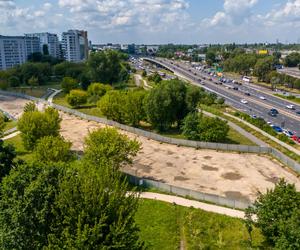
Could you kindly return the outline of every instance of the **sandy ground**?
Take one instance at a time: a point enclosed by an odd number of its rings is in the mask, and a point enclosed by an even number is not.
[[[298,190],[300,190],[300,180],[277,162],[266,156],[261,156],[253,154],[244,154],[224,152],[219,152],[212,150],[197,150],[193,148],[183,147],[178,147],[175,145],[162,144],[152,140],[122,131],[131,138],[135,138],[142,143],[142,149],[134,160],[134,165],[128,169],[137,175],[173,185],[192,189],[198,191],[224,196],[235,199],[248,200],[254,201],[258,191],[265,192],[267,188],[272,188],[277,180],[283,177],[290,182],[296,184]],[[68,140],[72,142],[74,150],[83,150],[84,146],[84,139],[89,132],[105,126],[105,125],[87,121],[74,116],[62,114],[61,134]],[[8,112],[20,112],[26,101],[14,98],[10,100],[4,99],[0,96],[0,108]]]

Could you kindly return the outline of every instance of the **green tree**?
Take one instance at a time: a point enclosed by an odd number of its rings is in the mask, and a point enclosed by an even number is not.
[[[37,141],[37,144],[34,149],[35,160],[38,162],[41,162],[46,164],[50,162],[67,162],[73,159],[73,155],[71,151],[71,147],[72,143],[70,142],[65,141],[62,137],[58,136],[46,136]]]
[[[3,177],[4,177],[9,174],[10,170],[16,166],[15,160],[16,156],[16,152],[14,147],[11,145],[4,145],[4,141],[0,139],[0,184],[1,182]]]
[[[118,133],[117,129],[109,128],[105,128],[92,132],[85,140],[86,146],[84,152],[84,157],[85,161],[90,162],[96,166],[100,166],[107,163],[114,167],[118,169],[122,164],[128,164],[132,162],[132,158],[136,155],[140,148],[140,143],[135,140],[131,140],[125,135]]]
[[[20,79],[16,76],[10,76],[8,79],[8,83],[10,87],[16,87],[20,86]]]
[[[23,109],[24,114],[25,113],[28,112],[32,112],[37,111],[37,108],[35,103],[33,102],[29,102],[27,103],[26,103]]]
[[[78,88],[79,84],[78,84],[77,80],[71,77],[64,77],[61,83],[61,86],[63,90],[65,93],[69,93],[72,90]]]
[[[62,222],[57,220],[53,213],[55,198],[59,190],[59,177],[63,171],[63,166],[51,164],[52,163],[43,164],[35,162],[35,163],[19,165],[18,167],[10,171],[9,175],[3,179],[0,191],[0,249],[41,249],[48,245],[48,235],[54,227]]]
[[[106,116],[107,118],[121,123],[125,123],[126,121],[126,115],[125,111],[126,103],[126,94],[124,94],[124,92],[113,90],[114,91],[110,91],[99,100],[97,104],[98,108],[101,110],[102,114]]]
[[[187,88],[186,93],[186,100],[185,100],[188,112],[192,112],[195,111],[201,98],[203,95],[204,91],[200,88],[195,86],[190,86],[190,84]]]
[[[300,53],[294,52],[287,56],[286,57],[284,62],[285,66],[290,67],[297,67],[300,63]]]
[[[39,79],[36,77],[32,76],[28,81],[28,85],[31,85],[29,86],[33,87],[39,86]]]
[[[143,90],[140,90],[136,91],[128,91],[126,95],[125,114],[125,119],[127,124],[134,126],[138,126],[142,120],[146,117],[144,109],[144,105],[143,105],[146,94],[147,93]]]
[[[3,131],[6,125],[5,122],[4,116],[1,112],[0,114],[0,139],[3,135]]]
[[[67,102],[73,107],[79,107],[79,106],[84,104],[87,103],[88,95],[86,91],[81,90],[77,89],[74,89],[70,91],[70,92],[66,97]]]
[[[247,216],[249,222],[260,228],[268,243],[278,249],[299,249],[300,245],[299,222],[300,192],[297,192],[295,186],[286,182],[285,180],[281,179],[272,190],[268,190],[265,194],[260,193],[253,206],[248,208],[246,212]],[[256,221],[253,220],[254,216],[258,217]]]
[[[88,88],[88,90],[87,90],[90,102],[95,103],[100,100],[101,97],[105,95],[108,91],[112,90],[112,87],[109,85],[107,85],[99,83],[92,83]]]
[[[213,118],[204,116],[198,113],[189,113],[184,120],[182,128],[182,134],[189,139],[210,142],[223,142],[226,138],[229,131],[229,127],[226,121],[224,121],[218,118]]]
[[[101,82],[107,84],[111,84],[119,82],[125,80],[128,76],[128,72],[123,62],[123,57],[121,53],[116,51],[108,50],[109,51],[98,52],[94,52],[90,54],[88,61],[88,68],[93,81],[96,82]]]
[[[25,112],[19,120],[17,126],[19,131],[20,131],[24,146],[28,150],[32,150],[34,147],[37,141],[43,137],[48,136],[58,136],[59,132],[61,119],[59,116],[59,112],[52,108],[48,108],[43,112],[36,111],[30,112]]]
[[[211,66],[212,64],[216,62],[216,56],[215,52],[211,51],[210,49],[206,54],[206,63]]]
[[[267,76],[274,68],[274,58],[271,56],[267,57],[265,57],[257,60],[257,61],[254,67],[254,72],[253,72],[255,76],[257,76],[259,81],[266,81],[267,77]]]
[[[108,164],[93,165],[89,163],[84,163],[74,171],[68,171],[61,182],[60,191],[55,202],[56,206],[56,214],[59,222],[53,234],[49,235],[49,249],[130,249],[137,250],[143,248],[143,244],[139,241],[138,228],[135,223],[134,218],[138,205],[138,198],[135,192],[128,193],[128,184],[122,180],[122,173],[113,171]]]

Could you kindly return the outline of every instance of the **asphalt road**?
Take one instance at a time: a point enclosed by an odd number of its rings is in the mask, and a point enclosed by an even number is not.
[[[214,78],[201,71],[197,70],[190,66],[176,61],[172,62],[170,60],[149,58],[148,60],[151,60],[164,66],[199,84],[199,86],[206,88],[207,90],[215,93],[219,96],[225,98],[227,104],[250,115],[256,115],[257,117],[261,117],[275,125],[282,127],[291,131],[300,136],[300,115],[296,114],[295,110],[290,110],[285,107],[291,103],[271,95],[264,94],[257,88],[245,85],[225,84],[221,85],[217,84],[219,78]],[[279,115],[276,117],[271,117],[268,113],[271,108],[275,108],[279,111]],[[295,105],[296,111],[300,111],[300,105]],[[242,98],[249,102],[246,104],[241,103]],[[229,88],[234,86],[238,87],[238,91]],[[261,95],[265,97],[265,101],[260,99]],[[250,96],[245,96],[245,92],[250,93]],[[207,79],[203,81],[202,76]],[[201,79],[202,85],[198,80]],[[213,78],[211,82],[209,78]],[[202,86],[203,82],[206,84]]]

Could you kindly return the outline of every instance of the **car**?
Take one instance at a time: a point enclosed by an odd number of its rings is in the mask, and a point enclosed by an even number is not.
[[[299,115],[300,115],[300,111],[297,111],[296,114]]]
[[[243,100],[242,98],[241,103],[246,104],[248,104],[248,101],[244,99]]]
[[[258,97],[262,100],[266,100],[267,99],[263,96]]]
[[[291,139],[297,142],[298,142],[300,138],[295,135],[294,135],[290,137],[292,138]]]
[[[257,116],[256,115],[252,115],[250,116],[254,119],[257,119]]]
[[[278,110],[277,110],[273,108],[269,111],[276,114],[277,116],[279,114]]]
[[[295,106],[291,104],[289,105],[287,105],[286,108],[289,109],[294,110],[295,108]]]
[[[235,87],[232,89],[238,91],[238,87]]]
[[[283,132],[284,136],[285,134],[286,136],[291,138],[294,134],[290,131],[284,129]]]
[[[275,126],[272,126],[272,127],[276,132],[281,133],[283,132],[283,129],[281,127],[277,126],[273,125]]]
[[[248,92],[243,93],[247,96],[248,96],[252,95]]]

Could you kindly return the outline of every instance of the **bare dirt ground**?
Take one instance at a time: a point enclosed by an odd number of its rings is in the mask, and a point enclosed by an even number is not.
[[[284,178],[291,183],[295,183],[298,190],[300,190],[300,180],[280,164],[276,161],[267,156],[251,154],[244,154],[224,152],[219,152],[212,150],[198,150],[193,148],[183,147],[178,147],[175,145],[164,144],[122,131],[121,132],[126,134],[131,138],[135,138],[142,143],[142,149],[134,160],[134,164],[129,169],[137,175],[173,185],[191,189],[198,191],[224,196],[235,199],[248,200],[254,201],[258,191],[265,192],[266,189],[274,187],[274,183],[280,178]],[[63,119],[61,126],[61,133],[65,138],[73,143],[73,150],[83,150],[84,146],[84,139],[89,132],[105,126],[94,122],[90,122],[76,117],[65,114],[61,114]],[[26,102],[21,99],[3,100],[0,95],[0,108],[8,112],[21,112],[22,108]]]

